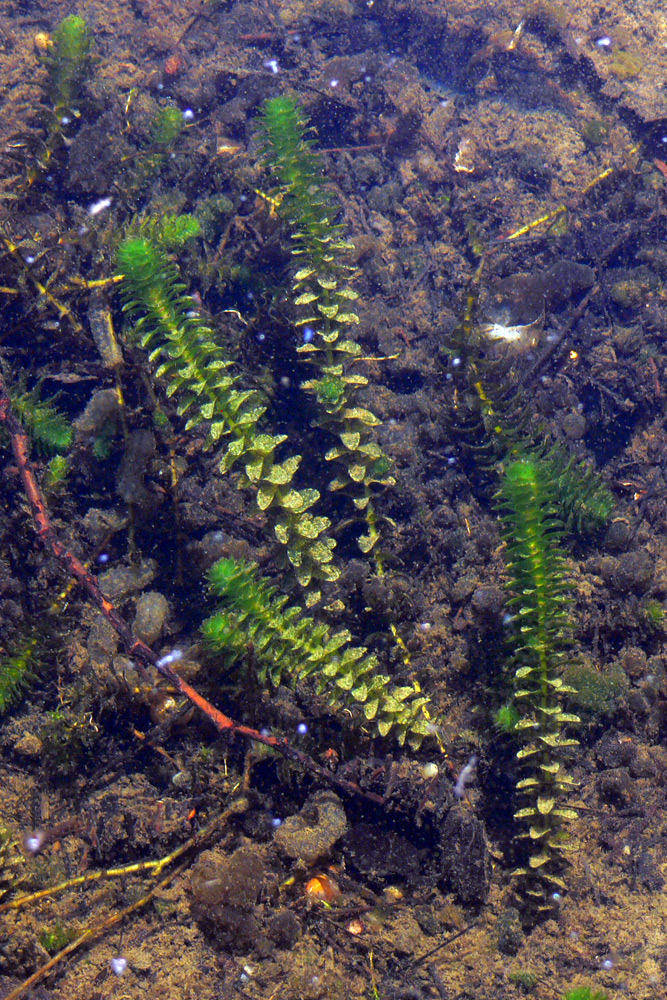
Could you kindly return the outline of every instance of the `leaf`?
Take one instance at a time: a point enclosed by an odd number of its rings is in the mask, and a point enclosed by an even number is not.
[[[514,814],[514,819],[519,820],[527,819],[534,817],[537,813],[535,808],[531,806],[520,810]]]
[[[545,815],[549,815],[552,811],[555,805],[555,800],[553,797],[539,796],[537,802],[537,808],[540,814]]]
[[[317,300],[320,297],[312,292],[308,291],[309,292],[305,292],[294,299],[294,303],[299,306],[304,305],[310,304],[312,302]]]
[[[275,494],[275,490],[270,488],[271,487],[260,486],[257,491],[256,500],[258,508],[263,511],[268,509],[273,501]]]
[[[538,869],[551,860],[551,854],[544,854],[531,856],[528,861],[528,864],[531,869]]]
[[[318,304],[317,307],[318,311],[328,319],[331,320],[335,319],[339,311],[339,304],[327,305]]]

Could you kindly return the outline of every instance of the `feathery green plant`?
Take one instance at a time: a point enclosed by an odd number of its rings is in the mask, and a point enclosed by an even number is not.
[[[188,241],[201,235],[201,226],[198,220],[194,215],[186,213],[167,213],[153,216],[139,216],[132,220],[126,231],[126,239],[143,237],[162,250],[174,251],[183,247]]]
[[[614,508],[615,502],[613,496],[597,472],[589,465],[575,456],[571,455],[563,444],[553,444],[534,453],[536,460],[543,464],[545,474],[552,482],[559,507],[559,514],[566,528],[580,535],[591,535],[605,526],[608,522]]]
[[[0,715],[4,714],[7,709],[21,697],[33,681],[35,677],[35,654],[37,643],[35,639],[28,639],[13,652],[5,652],[0,655]]]
[[[288,438],[285,434],[274,435],[260,432],[258,425],[267,408],[257,390],[236,388],[238,377],[230,375],[231,362],[200,315],[192,298],[187,295],[176,266],[149,238],[129,237],[119,247],[117,263],[124,276],[125,311],[137,320],[136,331],[152,362],[160,361],[156,374],[167,381],[167,396],[179,395],[178,414],[187,417],[186,430],[208,423],[206,445],[225,444],[219,468],[227,474],[237,462],[244,468],[239,486],[253,488],[258,509],[268,512],[276,538],[298,582],[306,592],[306,603],[313,604],[320,598],[317,582],[335,580],[340,572],[332,563],[334,541],[325,535],[330,523],[328,518],[315,516],[309,510],[320,497],[316,489],[296,489],[292,484],[302,458],[296,454],[277,462],[276,451]]]
[[[326,461],[335,461],[342,471],[329,484],[330,490],[348,490],[358,511],[364,512],[368,531],[358,541],[363,552],[370,552],[379,538],[371,497],[375,485],[392,485],[395,481],[389,473],[390,463],[375,440],[374,432],[380,421],[367,407],[358,405],[356,398],[359,388],[368,385],[367,378],[354,369],[362,354],[361,347],[350,337],[350,330],[360,322],[352,304],[359,296],[348,284],[355,269],[345,261],[353,247],[344,237],[344,226],[338,220],[340,208],[322,185],[320,159],[314,151],[307,119],[302,107],[294,97],[287,95],[266,101],[261,122],[264,162],[278,183],[279,213],[290,229],[293,242],[292,254],[298,259],[298,268],[293,276],[293,295],[299,314],[296,324],[304,339],[296,351],[315,366],[317,375],[302,384],[315,399],[318,411],[317,424],[338,440],[325,454]]]
[[[252,664],[259,680],[275,689],[285,681],[291,685],[307,679],[313,680],[318,693],[326,696],[334,708],[347,708],[375,734],[383,737],[390,734],[402,745],[407,741],[415,749],[432,730],[425,707],[429,702],[416,685],[395,686],[388,676],[379,672],[377,658],[364,648],[350,645],[351,634],[346,629],[332,634],[326,626],[305,615],[300,607],[287,605],[288,598],[257,576],[256,565],[222,558],[209,571],[209,588],[222,602],[220,609],[204,623],[202,630],[205,643],[217,653],[222,654],[227,665],[237,664],[247,654],[248,642],[252,643]]]
[[[43,454],[64,454],[71,446],[73,435],[72,426],[65,416],[52,405],[52,401],[40,401],[38,389],[26,391],[23,383],[19,381],[18,387],[11,393],[12,405],[37,450]]]
[[[525,741],[516,757],[530,772],[517,783],[517,790],[531,802],[515,814],[515,819],[529,822],[528,837],[532,847],[526,866],[518,870],[524,881],[525,892],[542,907],[548,906],[548,895],[562,886],[563,854],[567,842],[566,821],[576,818],[576,813],[561,803],[575,784],[563,765],[565,752],[579,742],[563,733],[563,726],[580,722],[577,716],[566,712],[563,707],[565,696],[575,692],[560,677],[570,640],[567,588],[559,546],[563,531],[557,518],[554,486],[538,461],[521,457],[507,467],[499,494],[501,515],[504,522],[511,607],[515,608],[517,631],[514,658],[514,701],[520,715],[512,730]]]
[[[48,94],[51,106],[46,119],[47,131],[38,160],[27,172],[26,182],[29,188],[48,167],[55,153],[64,143],[64,131],[79,113],[75,106],[78,100],[82,86],[90,67],[91,38],[85,20],[75,15],[65,17],[55,30],[46,48],[39,58],[49,73]]]

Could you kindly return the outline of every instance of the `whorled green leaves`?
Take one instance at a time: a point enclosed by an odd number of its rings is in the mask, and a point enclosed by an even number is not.
[[[150,240],[142,236],[127,238],[119,247],[117,263],[124,276],[125,310],[137,321],[136,332],[151,361],[157,364],[156,376],[165,380],[167,396],[176,396],[178,414],[186,418],[186,430],[205,425],[207,446],[222,446],[220,469],[225,474],[235,466],[243,468],[240,485],[254,490],[258,508],[269,513],[275,537],[299,583],[307,592],[307,604],[319,600],[318,582],[335,580],[340,573],[332,562],[333,540],[327,537],[328,518],[312,516],[310,509],[320,496],[316,489],[296,489],[292,484],[301,460],[299,455],[276,461],[276,451],[287,439],[287,435],[263,433],[258,426],[267,406],[257,390],[240,388],[238,377],[231,373],[232,364],[210,327],[204,323],[191,296],[187,295],[175,264]]]
[[[524,891],[542,906],[548,907],[550,893],[562,887],[563,853],[567,845],[566,823],[577,815],[563,803],[575,784],[564,764],[568,752],[578,741],[569,736],[566,727],[581,721],[565,709],[565,698],[575,690],[565,684],[560,675],[570,640],[569,599],[559,547],[561,528],[557,519],[554,489],[538,460],[520,458],[508,464],[500,491],[500,507],[505,529],[511,607],[515,612],[514,698],[519,717],[513,728],[524,744],[516,755],[528,773],[517,783],[517,790],[530,801],[514,817],[527,824],[530,847],[526,865],[516,872],[524,878]]]
[[[296,326],[303,340],[296,352],[315,367],[315,376],[301,383],[317,402],[317,425],[329,432],[335,443],[326,451],[325,460],[336,463],[339,470],[328,485],[331,490],[345,490],[366,519],[367,530],[358,541],[363,552],[370,552],[379,537],[372,508],[372,490],[375,485],[392,485],[395,481],[389,472],[390,463],[375,440],[375,430],[381,421],[365,406],[358,405],[358,391],[369,382],[357,369],[362,353],[351,333],[360,320],[353,305],[359,296],[348,284],[355,269],[347,263],[352,245],[344,238],[344,227],[338,220],[340,209],[322,182],[321,162],[314,149],[307,118],[299,102],[293,96],[285,95],[265,102],[262,121],[264,162],[278,184],[279,212],[289,227],[298,268],[293,277],[293,301],[298,310]]]
[[[325,625],[317,623],[297,606],[287,604],[288,599],[258,577],[255,565],[224,558],[213,565],[209,575],[210,590],[222,602],[219,610],[204,623],[202,630],[205,642],[213,650],[223,656],[227,664],[237,664],[247,658],[250,643],[252,650],[251,664],[260,682],[274,689],[284,682],[292,686],[301,681],[312,680],[317,692],[326,697],[334,709],[348,709],[360,725],[374,735],[394,737],[401,746],[406,742],[416,748],[432,730],[426,710],[428,700],[413,683],[397,687],[387,675],[379,672],[377,659],[364,648],[350,645],[350,632],[343,630],[332,634]]]

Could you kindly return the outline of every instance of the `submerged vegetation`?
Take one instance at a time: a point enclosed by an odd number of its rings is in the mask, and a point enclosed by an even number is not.
[[[205,622],[202,631],[207,644],[231,665],[239,665],[252,644],[252,660],[260,680],[264,683],[269,679],[274,690],[286,681],[291,685],[310,677],[332,707],[356,712],[358,725],[385,738],[390,733],[402,746],[406,741],[416,749],[433,728],[424,710],[429,701],[412,685],[397,687],[386,674],[380,672],[377,658],[362,648],[350,645],[351,634],[346,629],[331,635],[325,625],[318,625],[294,606],[286,608],[287,596],[278,594],[257,577],[253,567],[224,558],[214,564],[208,576],[212,592],[223,601],[223,608]]]
[[[545,468],[534,460],[518,459],[508,466],[499,491],[505,532],[511,608],[515,614],[514,697],[519,716],[512,730],[525,742],[516,757],[529,773],[517,783],[517,791],[531,803],[515,812],[515,819],[526,822],[531,846],[526,865],[515,872],[526,882],[525,892],[541,906],[553,909],[550,899],[554,891],[564,890],[562,853],[568,844],[563,822],[577,819],[577,813],[563,804],[575,784],[566,768],[564,755],[579,742],[567,735],[566,729],[580,722],[579,716],[564,710],[564,700],[577,691],[562,680],[563,664],[571,642],[571,625],[562,557],[559,550],[562,534],[555,513],[555,491]]]
[[[174,53],[154,80],[114,95],[105,56],[82,17],[71,15],[38,44],[43,99],[27,138],[15,140],[16,172],[0,224],[5,305],[0,374],[4,505],[0,525],[0,709],[12,764],[46,813],[27,808],[11,767],[10,792],[21,822],[0,816],[0,913],[99,879],[160,877],[146,894],[134,882],[89,929],[91,939],[152,902],[161,922],[174,918],[164,889],[196,858],[188,906],[202,933],[195,945],[255,963],[305,961],[282,975],[287,998],[337,996],[348,989],[337,968],[325,969],[318,934],[348,970],[350,940],[363,943],[373,997],[404,995],[417,975],[435,973],[414,992],[468,995],[465,960],[445,986],[420,936],[475,935],[476,954],[494,951],[479,914],[488,905],[499,951],[550,969],[549,948],[584,915],[600,842],[634,887],[659,885],[659,865],[615,812],[652,795],[651,852],[659,841],[657,794],[664,702],[662,535],[662,439],[663,307],[660,211],[662,167],[629,170],[623,199],[610,199],[605,183],[626,168],[597,163],[611,126],[593,142],[582,124],[587,169],[567,198],[553,196],[545,151],[515,149],[493,171],[453,93],[485,101],[479,65],[503,77],[527,30],[573,55],[565,27],[539,8],[510,37],[491,36],[450,90],[400,60],[353,54],[324,59],[317,87],[305,82],[291,27],[281,26],[284,64],[247,55],[248,31],[238,41],[253,69],[200,67],[210,87],[187,89],[188,61]],[[54,905],[33,938],[58,964],[89,940]],[[238,26],[227,4],[204,4],[180,40],[211,22]],[[503,988],[542,997],[543,975],[508,970]],[[100,870],[79,875],[82,857],[58,856],[70,835]],[[629,203],[643,215],[634,243],[623,226]],[[606,993],[588,986],[565,991],[566,1000],[596,1000]],[[13,952],[11,974],[30,974],[37,959]],[[261,989],[247,971],[228,988]],[[12,955],[11,933],[0,932],[0,953]]]

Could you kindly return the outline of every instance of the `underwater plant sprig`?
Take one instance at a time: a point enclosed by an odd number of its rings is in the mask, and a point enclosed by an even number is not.
[[[44,33],[37,36],[38,59],[48,72],[48,96],[51,107],[47,115],[47,132],[38,160],[27,172],[25,187],[29,188],[48,169],[55,153],[63,145],[65,132],[73,119],[80,114],[76,107],[82,86],[90,69],[92,40],[86,21],[78,15],[69,15],[62,20],[50,37]]]
[[[258,390],[238,388],[238,377],[229,373],[232,363],[201,316],[193,299],[187,294],[177,268],[164,251],[144,236],[126,238],[118,249],[117,264],[123,275],[124,310],[136,320],[136,333],[151,362],[159,362],[155,377],[166,379],[166,395],[178,397],[177,414],[187,417],[186,430],[207,424],[206,446],[225,445],[219,469],[226,474],[238,463],[243,469],[240,486],[253,489],[258,509],[269,514],[276,539],[293,574],[306,593],[307,603],[313,604],[320,598],[319,582],[336,580],[340,572],[331,560],[335,542],[325,534],[330,523],[327,517],[313,515],[309,510],[319,498],[319,492],[313,488],[298,489],[292,484],[302,458],[294,454],[278,462],[275,451],[288,439],[286,434],[268,434],[258,427],[267,407]]]
[[[266,101],[261,118],[264,163],[278,184],[279,213],[288,225],[293,245],[292,252],[298,265],[293,277],[293,301],[298,310],[296,326],[303,340],[296,352],[315,367],[316,374],[301,385],[315,399],[317,410],[316,424],[330,434],[334,442],[325,455],[326,461],[335,462],[340,472],[330,480],[329,490],[349,493],[357,510],[365,517],[367,531],[357,542],[365,554],[373,549],[379,537],[371,496],[375,486],[395,484],[390,472],[391,463],[374,438],[380,421],[367,406],[358,404],[357,391],[369,382],[356,368],[363,351],[351,335],[351,329],[360,322],[353,305],[359,296],[348,284],[355,270],[348,262],[353,245],[345,238],[343,224],[337,220],[341,210],[323,184],[320,158],[314,151],[307,118],[298,100],[289,94]]]
[[[416,749],[433,730],[427,710],[429,702],[415,683],[397,687],[387,675],[380,672],[377,658],[362,647],[350,645],[351,635],[346,629],[332,634],[326,625],[317,623],[296,605],[287,606],[288,598],[258,577],[256,565],[230,559],[221,559],[209,571],[209,587],[221,603],[217,612],[204,622],[202,631],[205,643],[230,665],[237,665],[245,660],[251,643],[253,668],[261,684],[268,683],[274,690],[284,681],[293,686],[307,678],[314,682],[317,693],[325,696],[334,709],[347,709],[360,724],[374,735],[393,736],[401,746],[406,742]]]
[[[92,40],[86,21],[78,15],[69,15],[62,20],[53,33],[52,38],[46,42],[40,60],[49,72],[49,96],[56,114],[71,110],[89,70]]]
[[[29,455],[29,444],[27,436],[15,414],[0,369],[0,424],[7,430],[23,487],[30,509],[35,529],[41,543],[71,577],[79,583],[90,601],[101,613],[119,637],[129,656],[138,663],[153,668],[173,685],[176,690],[209,719],[219,732],[234,734],[269,747],[332,787],[356,795],[381,806],[385,805],[385,799],[376,793],[334,773],[285,739],[236,722],[209,702],[174,670],[175,656],[169,655],[160,657],[142,640],[137,637],[116,607],[102,592],[98,580],[62,541],[54,527],[44,498],[38,485]]]
[[[515,872],[523,879],[523,891],[541,908],[549,908],[549,895],[563,886],[564,852],[568,845],[567,823],[578,815],[562,802],[576,785],[565,766],[565,753],[579,743],[564,731],[564,727],[579,723],[579,717],[564,710],[564,699],[576,691],[561,680],[561,671],[570,643],[569,598],[559,543],[563,533],[558,520],[553,486],[537,459],[519,458],[507,465],[499,493],[500,509],[504,526],[511,597],[509,603],[516,616],[516,645],[514,651],[514,701],[519,717],[512,729],[524,742],[516,757],[529,773],[517,783],[518,793],[529,798],[529,804],[517,811],[514,818],[529,825],[525,836],[531,843],[526,865]]]

